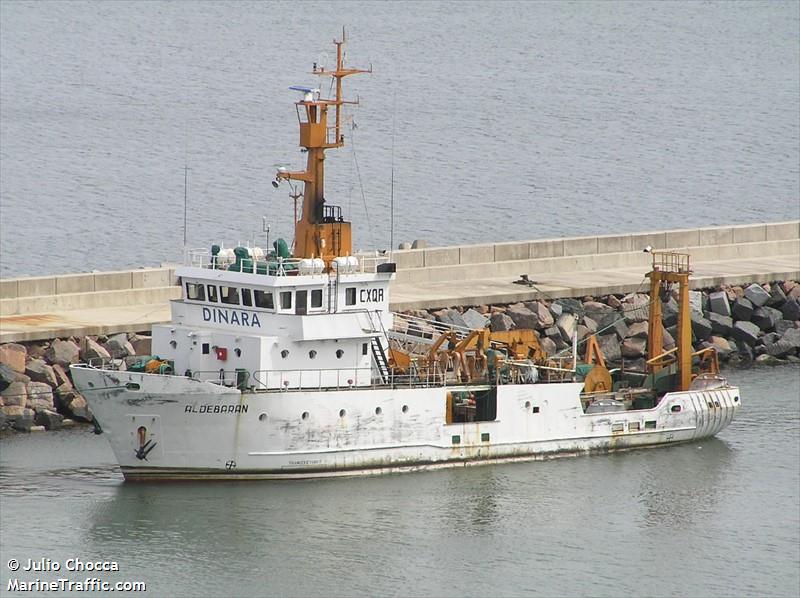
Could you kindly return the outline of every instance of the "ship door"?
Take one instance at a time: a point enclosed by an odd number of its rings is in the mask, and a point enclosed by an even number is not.
[[[298,315],[306,315],[307,311],[307,300],[308,290],[297,290],[295,299],[296,303],[296,309],[295,313]]]
[[[130,424],[129,431],[131,442],[131,450],[135,460],[143,465],[159,461],[163,454],[163,450],[160,425],[160,417],[156,415],[128,415]]]

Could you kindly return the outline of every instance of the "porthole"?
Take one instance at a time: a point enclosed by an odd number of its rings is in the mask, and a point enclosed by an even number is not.
[[[525,408],[526,410],[530,408],[531,406],[531,405],[530,401],[526,401],[525,404]]]
[[[139,390],[141,386],[137,383],[131,382],[125,383],[125,387],[129,390]]]
[[[344,353],[345,352],[341,349],[338,349],[336,352],[336,357],[340,359],[343,357]]]
[[[235,352],[236,357],[241,357],[241,352],[242,354],[241,348],[238,348],[238,347],[234,349],[234,354]]]
[[[402,407],[402,411],[403,413],[407,413],[409,409],[410,408],[406,405],[403,405]]]
[[[376,407],[375,410],[375,414],[377,415],[381,415],[382,413],[382,408],[380,407]]]
[[[300,419],[307,420],[309,416],[309,413],[307,412],[303,412]]]
[[[735,402],[738,402],[739,401],[739,397],[737,396],[733,398],[734,403]]]
[[[177,346],[177,342],[175,340],[171,340],[169,344],[174,350]]]
[[[345,409],[341,409],[339,412],[339,417],[341,418],[345,417],[346,413],[346,411]]]
[[[289,351],[285,349],[281,351],[281,357],[285,359],[288,357],[289,353]]]
[[[310,359],[314,359],[316,357],[317,353],[317,351],[315,350],[310,350],[309,353],[309,357]]]
[[[681,412],[682,408],[681,405],[672,405],[671,408],[671,412],[676,413]]]
[[[268,419],[268,415],[265,413],[261,413],[259,416],[259,421],[264,422]]]

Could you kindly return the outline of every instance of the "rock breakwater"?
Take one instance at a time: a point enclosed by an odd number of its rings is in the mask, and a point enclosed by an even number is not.
[[[492,331],[505,331],[517,328],[531,328],[536,331],[542,348],[550,355],[570,351],[571,339],[576,331],[579,343],[595,333],[607,362],[633,370],[644,371],[648,344],[648,324],[650,300],[648,293],[635,293],[626,295],[615,294],[598,297],[564,298],[497,305],[459,306],[436,310],[415,310],[403,312],[408,315],[445,324],[471,328],[490,327]],[[695,351],[714,346],[722,363],[769,363],[800,362],[800,282],[791,280],[764,284],[728,285],[690,292],[692,338]],[[678,305],[674,294],[662,303],[664,350],[674,348],[677,329]],[[409,333],[425,334],[424,324]]]
[[[29,431],[43,428],[47,430],[58,429],[73,422],[93,422],[93,417],[84,397],[79,394],[73,386],[69,368],[71,364],[101,359],[118,359],[136,355],[146,355],[150,353],[151,339],[148,335],[122,333],[110,337],[96,336],[21,343],[9,343],[0,345],[0,430],[9,428],[20,431]]]

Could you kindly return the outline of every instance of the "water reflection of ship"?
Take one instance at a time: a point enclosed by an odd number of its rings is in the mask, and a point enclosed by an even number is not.
[[[667,526],[673,528],[690,527],[719,510],[721,497],[728,492],[725,479],[733,469],[732,464],[735,458],[735,453],[724,440],[713,437],[700,442],[664,448],[657,452],[663,457],[650,460],[641,481],[638,498],[642,506],[643,524],[648,527]]]

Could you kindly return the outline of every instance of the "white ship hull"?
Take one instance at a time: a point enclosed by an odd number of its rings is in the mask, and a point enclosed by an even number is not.
[[[446,423],[447,391],[464,387],[382,388],[248,392],[178,376],[103,370],[79,366],[72,369],[76,386],[84,393],[128,480],[211,479],[280,479],[372,474],[607,452],[697,440],[715,435],[729,424],[741,405],[738,388],[727,386],[714,389],[667,393],[653,409],[585,414],[580,401],[581,383],[513,384],[497,386],[496,415],[493,421]]]

